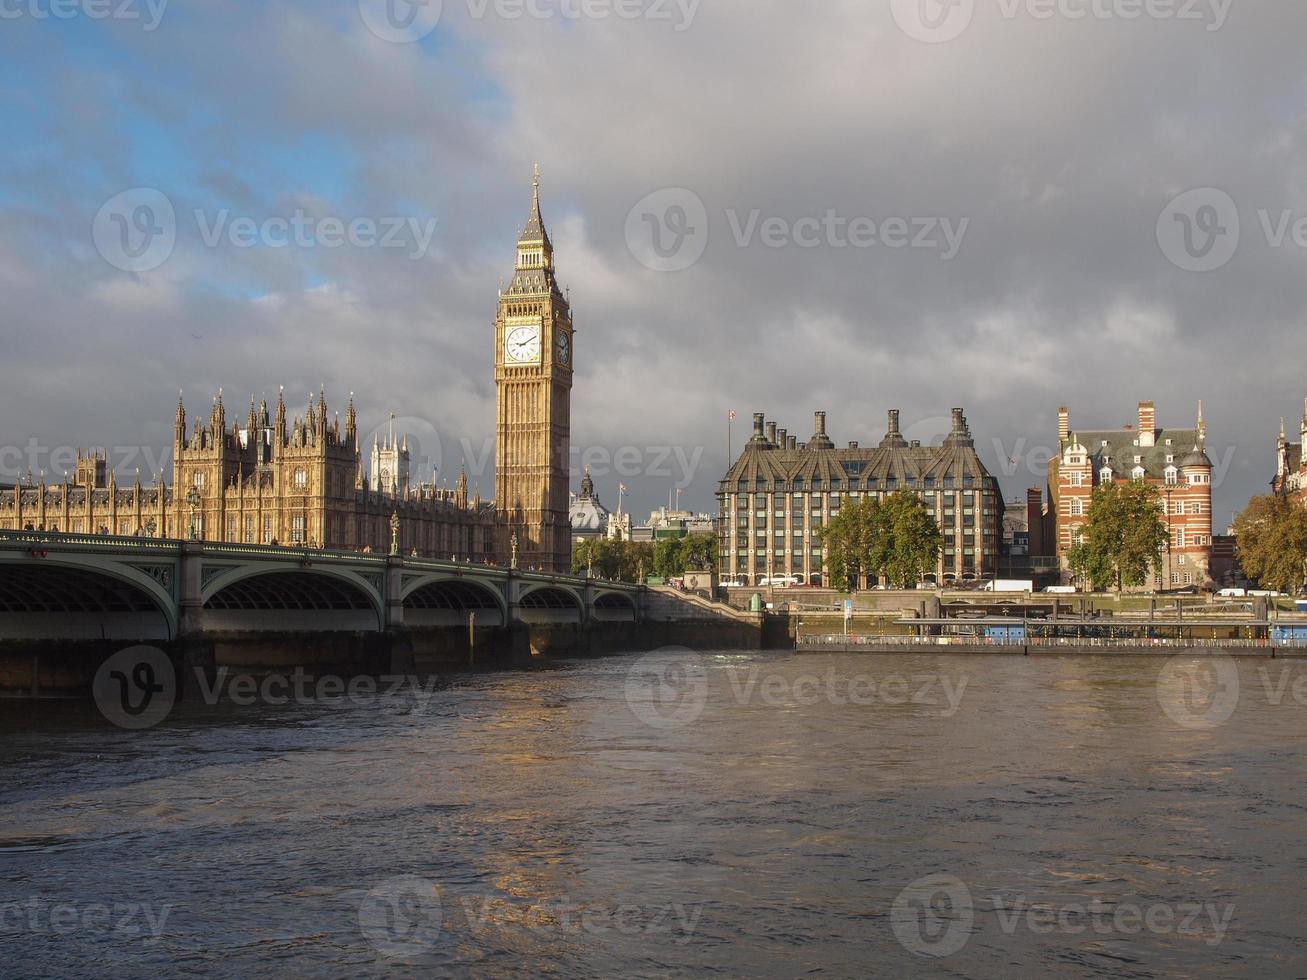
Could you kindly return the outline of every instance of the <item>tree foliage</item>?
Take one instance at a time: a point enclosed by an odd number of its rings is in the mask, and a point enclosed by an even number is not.
[[[1307,508],[1281,496],[1260,496],[1253,499],[1235,521],[1234,527],[1240,563],[1246,575],[1264,588],[1296,594],[1307,579]]]
[[[678,577],[688,570],[716,570],[718,562],[718,547],[716,535],[711,534],[693,534],[682,537],[664,538],[653,545],[653,573],[664,578]]]
[[[601,539],[577,540],[573,546],[572,565],[573,574],[584,575],[592,567],[595,576],[612,580],[636,583],[642,571],[646,576],[654,572],[654,544],[647,542],[636,542]]]
[[[874,579],[884,575],[894,586],[911,587],[927,572],[935,568],[941,548],[941,534],[933,517],[914,493],[900,490],[881,501],[868,497],[844,504],[839,514],[818,532],[824,549],[826,568],[834,588],[843,591],[855,588],[863,577]]]
[[[1168,532],[1160,507],[1158,488],[1141,481],[1131,481],[1127,483],[1106,483],[1094,489],[1082,538],[1068,550],[1068,561],[1072,571],[1098,589],[1136,587],[1146,583],[1150,569],[1159,574],[1162,570],[1162,556],[1168,542]]]

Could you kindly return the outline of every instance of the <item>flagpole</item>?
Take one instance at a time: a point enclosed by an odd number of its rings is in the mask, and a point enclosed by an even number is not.
[[[728,412],[728,448],[726,468],[728,472],[733,463],[732,442],[732,432],[735,413],[733,409]]]

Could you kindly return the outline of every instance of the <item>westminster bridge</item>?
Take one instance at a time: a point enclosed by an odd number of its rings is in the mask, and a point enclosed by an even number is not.
[[[684,644],[702,649],[759,645],[760,619],[722,606],[635,585],[594,578],[408,556],[213,542],[0,530],[0,689],[30,690],[79,686],[98,661],[128,643],[154,643],[199,666],[241,665],[272,668],[327,664],[371,670],[411,668],[416,658],[450,663]]]

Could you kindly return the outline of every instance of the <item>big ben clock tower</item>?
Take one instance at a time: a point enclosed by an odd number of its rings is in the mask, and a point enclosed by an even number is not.
[[[553,264],[552,246],[540,216],[538,166],[534,174],[531,212],[518,242],[514,274],[507,288],[501,289],[495,327],[496,433],[496,487],[497,553],[502,564],[510,562],[513,535],[517,535],[518,566],[565,573],[571,570],[571,529],[569,517],[569,475],[570,396],[573,374],[573,327],[569,304],[557,285]]]

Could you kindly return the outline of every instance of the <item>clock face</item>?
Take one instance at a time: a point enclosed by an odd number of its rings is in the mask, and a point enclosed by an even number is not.
[[[511,363],[530,363],[539,361],[541,353],[541,343],[540,328],[536,326],[523,326],[511,330],[507,335],[505,343],[506,360]]]
[[[570,364],[571,358],[571,339],[570,335],[564,332],[560,332],[557,339],[557,356],[560,363],[565,364]]]

